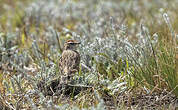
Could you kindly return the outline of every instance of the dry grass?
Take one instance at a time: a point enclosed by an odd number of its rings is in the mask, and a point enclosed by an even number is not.
[[[126,0],[116,0],[110,1],[104,0],[100,1],[94,0],[57,0],[34,0],[22,1],[18,0],[12,1],[9,0],[5,1],[0,0],[0,89],[0,105],[12,109],[45,109],[89,109],[93,110],[112,109],[164,109],[174,109],[178,104],[178,76],[176,68],[177,64],[177,29],[178,23],[177,6],[178,0],[160,0],[154,1],[144,0],[140,1]],[[47,83],[60,76],[58,65],[64,42],[68,39],[75,39],[82,42],[79,48],[81,56],[81,69],[79,73],[74,76],[75,83],[85,86],[91,86],[86,90],[81,92],[77,95],[63,96],[45,96],[39,89],[37,85],[41,81]]]

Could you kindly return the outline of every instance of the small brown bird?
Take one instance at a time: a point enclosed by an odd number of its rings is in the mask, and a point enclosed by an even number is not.
[[[73,77],[74,73],[79,71],[80,58],[80,54],[76,51],[77,45],[81,43],[74,40],[67,40],[64,45],[64,49],[61,56],[59,63],[59,66],[62,74],[61,77],[61,82],[64,83],[68,83],[71,79]]]

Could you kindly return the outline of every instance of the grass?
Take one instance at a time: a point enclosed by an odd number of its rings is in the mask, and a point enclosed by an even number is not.
[[[146,0],[138,1],[126,0],[100,1],[92,0],[88,1],[82,0],[74,0],[66,1],[62,0],[56,1],[38,0],[19,1],[21,0],[9,1],[4,1],[0,0],[0,60],[0,107],[2,106],[13,109],[64,109],[95,109],[93,110],[110,109],[153,109],[154,106],[157,109],[174,109],[176,101],[178,97],[178,74],[176,69],[177,63],[177,28],[178,22],[177,7],[173,4],[177,4],[177,0],[164,0],[150,1]],[[81,65],[80,72],[74,76],[77,83],[85,85],[92,85],[92,87],[80,93],[76,96],[66,97],[64,101],[63,96],[46,96],[41,92],[37,86],[39,81],[47,82],[61,76],[58,65],[64,42],[68,39],[75,39],[82,42],[78,50],[81,55]],[[169,100],[173,103],[167,103],[166,100]],[[147,101],[151,103],[145,104]],[[155,106],[151,105],[152,102]]]
[[[144,62],[146,62],[142,65],[138,62],[136,61],[138,60],[133,58],[136,64],[134,70],[133,69],[133,74],[138,81],[144,86],[147,86],[149,89],[154,90],[157,88],[160,89],[166,89],[173,90],[174,93],[177,94],[177,81],[176,64],[176,59],[175,57],[176,53],[176,49],[175,42],[171,42],[174,41],[175,41],[175,35],[171,36],[173,40],[172,41],[165,44],[165,41],[159,41],[159,42],[156,47],[150,40],[150,36],[148,34],[145,30],[142,30],[145,35],[148,39],[149,41],[148,48],[144,49],[145,48],[142,48],[143,52],[145,51],[149,51],[147,55],[144,56]]]

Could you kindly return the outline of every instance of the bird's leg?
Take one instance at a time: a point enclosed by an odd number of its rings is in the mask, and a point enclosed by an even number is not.
[[[66,89],[66,87],[68,83],[68,75],[61,75],[61,78],[59,86],[61,87],[61,90],[60,90],[62,94],[64,94]]]

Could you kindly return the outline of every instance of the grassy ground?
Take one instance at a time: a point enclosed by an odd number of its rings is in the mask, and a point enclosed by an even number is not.
[[[100,110],[105,109],[161,109],[165,110],[168,109],[172,110],[178,107],[178,78],[177,65],[178,56],[176,52],[178,40],[177,29],[178,31],[178,7],[175,5],[178,4],[178,0],[158,0],[154,1],[144,0],[140,1],[126,0],[114,0],[110,1],[106,0],[27,0],[23,1],[17,0],[12,1],[8,0],[4,1],[0,0],[0,93],[0,108],[4,107],[12,109],[84,109]],[[76,95],[64,96],[45,96],[37,86],[40,81],[48,82],[60,76],[58,65],[64,42],[68,39],[75,39],[82,42],[78,50],[81,55],[81,70],[75,75],[74,80],[78,84],[89,88]]]

